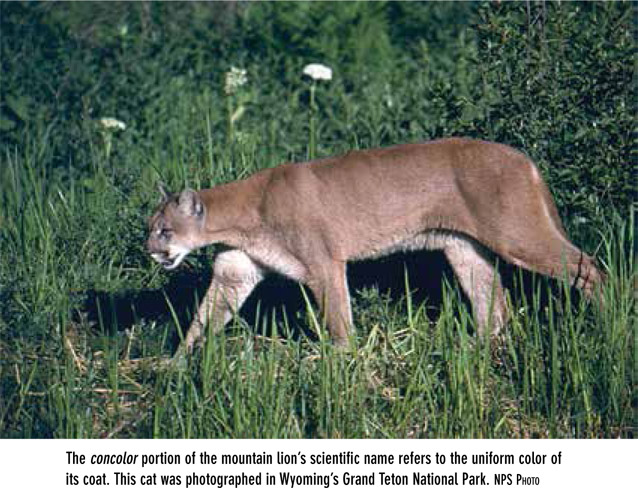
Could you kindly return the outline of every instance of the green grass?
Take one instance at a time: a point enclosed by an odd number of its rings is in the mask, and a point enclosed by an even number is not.
[[[632,69],[631,5],[621,4],[483,4],[477,7],[392,4],[378,9],[354,4],[347,7],[361,28],[339,38],[341,13],[335,4],[282,8],[256,3],[247,7],[249,28],[225,31],[207,27],[207,8],[150,4],[101,8],[95,31],[82,30],[94,12],[71,6],[3,5],[3,91],[0,98],[0,403],[0,437],[557,437],[635,437],[638,429],[638,350],[636,232],[635,186],[628,162],[635,158]],[[172,274],[159,269],[145,252],[146,220],[158,200],[157,184],[161,179],[172,189],[201,188],[237,179],[288,160],[303,161],[311,148],[321,157],[352,149],[449,136],[465,135],[507,142],[531,154],[548,181],[573,241],[598,258],[607,274],[604,310],[585,300],[565,284],[507,267],[512,317],[496,344],[476,340],[471,315],[453,279],[443,279],[440,297],[423,292],[439,285],[440,273],[406,271],[389,293],[372,282],[352,293],[356,340],[346,352],[333,349],[304,290],[288,283],[273,283],[274,308],[267,307],[266,290],[253,304],[262,313],[237,317],[224,333],[212,336],[181,368],[166,365],[188,323],[209,277],[214,248],[198,253]],[[321,7],[328,10],[319,33],[309,24],[299,50],[282,53],[275,34],[261,30],[260,14],[291,29]],[[299,76],[306,61],[332,62],[336,79],[317,86],[316,134],[310,138],[308,83]],[[231,102],[247,109],[228,131],[229,101],[223,93],[223,74],[230,64],[248,69],[248,85]],[[125,119],[127,130],[113,134],[108,151],[95,119],[110,115]],[[367,51],[347,48],[369,31],[382,49]],[[438,28],[465,8],[472,19],[448,32]],[[130,26],[127,38],[111,33],[121,20]],[[527,22],[527,7],[534,19],[548,11],[546,22]],[[433,34],[413,40],[417,32]]]

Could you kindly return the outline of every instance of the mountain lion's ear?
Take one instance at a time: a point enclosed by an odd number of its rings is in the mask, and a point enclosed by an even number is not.
[[[170,193],[167,190],[165,186],[162,182],[158,182],[158,190],[161,196],[161,202],[165,202],[169,197]]]
[[[186,189],[180,193],[178,203],[180,211],[186,215],[196,217],[201,217],[204,211],[202,202],[197,192],[190,189]]]

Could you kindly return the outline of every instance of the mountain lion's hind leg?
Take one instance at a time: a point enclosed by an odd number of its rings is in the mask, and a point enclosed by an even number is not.
[[[231,250],[220,253],[216,258],[213,267],[213,277],[209,288],[190,327],[184,342],[184,346],[187,351],[191,351],[196,342],[202,338],[204,330],[207,324],[215,331],[222,329],[232,318],[234,313],[238,311],[259,282],[263,279],[262,269],[243,252],[238,250]]]
[[[492,335],[497,335],[507,320],[507,306],[499,274],[494,265],[488,257],[486,252],[479,243],[463,236],[450,237],[444,248],[444,253],[456,275],[464,292],[471,301],[479,335],[484,336],[489,325]]]

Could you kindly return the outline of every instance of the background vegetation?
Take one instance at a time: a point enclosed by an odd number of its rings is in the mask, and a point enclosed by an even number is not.
[[[11,437],[635,437],[638,424],[635,226],[635,46],[631,3],[391,3],[2,3],[0,13],[0,436]],[[514,315],[499,349],[475,342],[466,304],[438,258],[409,256],[370,268],[354,268],[357,349],[341,355],[330,348],[296,284],[272,281],[224,334],[211,338],[185,369],[165,369],[159,359],[171,355],[210,274],[211,250],[194,257],[177,273],[165,273],[152,264],[144,250],[145,220],[157,201],[156,184],[161,179],[174,189],[216,185],[286,161],[303,161],[309,152],[309,81],[300,74],[310,61],[331,66],[335,77],[317,87],[317,155],[460,134],[512,144],[532,156],[549,182],[572,240],[599,258],[609,275],[605,310],[585,302],[561,284],[504,267],[512,293]],[[232,66],[247,69],[248,83],[230,95],[224,91],[225,74]],[[97,121],[112,116],[126,123],[125,131],[105,131]]]

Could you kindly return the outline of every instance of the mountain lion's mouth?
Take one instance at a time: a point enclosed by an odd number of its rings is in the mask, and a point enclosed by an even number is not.
[[[166,253],[151,253],[152,258],[167,270],[172,270],[179,266],[179,265],[188,253],[186,252],[180,252],[174,256],[170,256]]]

